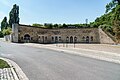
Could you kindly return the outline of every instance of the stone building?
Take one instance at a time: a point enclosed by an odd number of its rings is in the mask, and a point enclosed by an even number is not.
[[[38,43],[114,43],[114,41],[106,34],[101,29],[95,28],[69,28],[53,29],[47,29],[39,27],[32,26],[28,25],[14,24],[13,23],[12,30],[12,42],[23,42]]]

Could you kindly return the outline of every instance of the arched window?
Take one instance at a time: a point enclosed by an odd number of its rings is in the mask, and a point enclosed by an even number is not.
[[[47,40],[47,37],[45,37],[45,40]]]
[[[94,40],[92,35],[91,37],[91,41],[93,41]]]
[[[86,37],[86,42],[89,43],[89,36]]]
[[[66,38],[67,39],[69,39],[68,35]]]
[[[69,37],[67,35],[66,40],[66,42],[69,42]]]
[[[61,41],[61,37],[59,37],[59,41]]]
[[[42,36],[43,41],[44,40],[44,36]]]
[[[74,37],[74,42],[77,42],[77,37]]]
[[[52,37],[52,41],[54,41],[54,37]]]
[[[82,40],[83,41],[85,41],[85,37],[83,35]]]
[[[55,42],[57,42],[58,41],[58,37],[56,35],[55,37]]]
[[[41,38],[42,37],[38,36],[38,41],[41,42]]]
[[[71,35],[70,39],[70,43],[73,43],[73,37]]]

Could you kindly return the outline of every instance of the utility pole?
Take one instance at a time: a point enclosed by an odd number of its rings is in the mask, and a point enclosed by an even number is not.
[[[88,19],[85,20],[86,24],[86,28],[87,27],[88,21]]]

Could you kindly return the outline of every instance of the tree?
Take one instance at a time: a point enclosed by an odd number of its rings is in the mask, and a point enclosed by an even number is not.
[[[45,28],[53,29],[51,28],[53,28],[53,24],[51,23],[46,23],[44,24]]]
[[[0,33],[0,38],[3,37],[3,34],[1,30]]]
[[[8,28],[3,30],[2,32],[5,37],[5,35],[9,35],[13,32],[10,31],[12,31],[10,27],[8,27]]]
[[[13,7],[9,14],[9,24],[11,28],[13,26],[11,25],[15,23],[19,24],[19,5],[18,7],[15,3],[15,5],[13,5]]]
[[[113,31],[115,32],[115,36],[119,43],[120,41],[120,5],[117,5],[116,10],[115,8],[115,12],[113,18]]]
[[[120,5],[120,0],[112,0],[111,2],[106,5],[106,14],[108,12],[114,8],[118,5]]]
[[[44,25],[40,24],[34,23],[36,24],[32,24],[32,26],[41,27]]]
[[[1,30],[6,29],[7,29],[8,24],[7,21],[7,17],[4,17],[4,18],[1,23]]]
[[[64,22],[63,27],[63,28],[67,28],[68,27]]]
[[[58,28],[58,24],[54,24],[54,26],[53,24],[54,28]]]
[[[115,37],[118,41],[119,43],[120,41],[120,0],[112,0],[112,2],[110,2],[110,3],[106,5],[106,12],[107,12],[112,9],[114,9],[114,12],[112,18],[113,16],[112,21],[113,25],[112,23],[114,34],[115,32]]]

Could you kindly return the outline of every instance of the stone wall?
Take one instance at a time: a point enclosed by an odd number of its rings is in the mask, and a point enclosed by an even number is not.
[[[115,41],[111,41],[113,40],[108,36],[104,32],[97,28],[70,28],[62,29],[64,28],[58,29],[46,29],[38,27],[36,27],[28,25],[14,25],[13,28],[12,39],[13,37],[13,42],[27,42],[42,43],[112,43]]]
[[[100,37],[99,35],[100,39],[100,43],[103,44],[115,44],[115,42],[111,39],[113,38],[111,38],[101,29],[99,29],[99,33]]]
[[[18,33],[19,35],[18,31],[19,25],[17,24],[13,24],[12,27],[12,35],[11,33],[12,37],[11,35],[11,41],[14,42],[18,42]]]
[[[4,35],[4,40],[7,41],[11,42],[11,38],[12,40],[11,35],[6,35],[5,37]]]
[[[60,29],[45,29],[31,26],[21,25],[19,27],[18,33],[19,31],[19,41],[21,42],[25,42],[25,36],[25,35],[29,35],[30,36],[29,41],[26,41],[27,42],[32,42],[47,43],[51,43],[60,42],[58,43],[63,42],[67,42],[71,43],[69,42],[74,43],[72,42],[81,43],[87,43],[85,42],[90,43],[97,43],[101,42],[99,40],[99,35],[98,31],[99,32],[97,28],[76,28],[72,29],[74,28]]]

